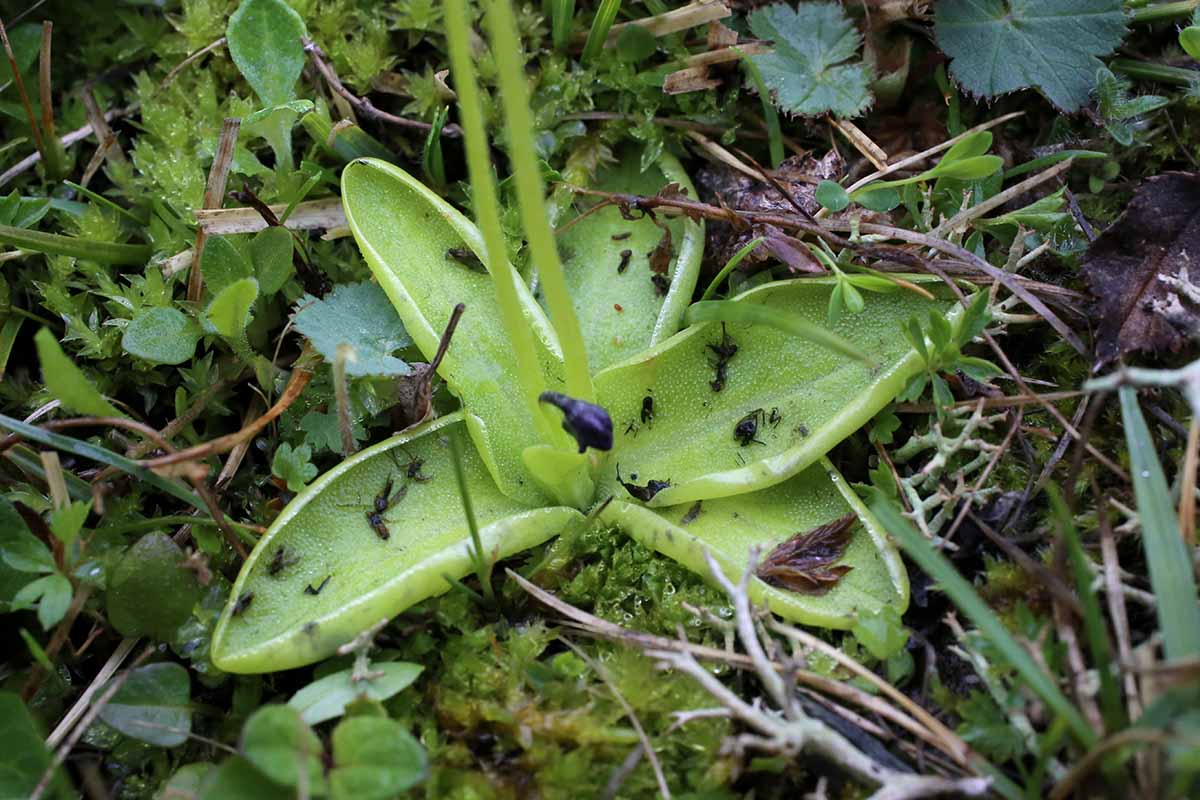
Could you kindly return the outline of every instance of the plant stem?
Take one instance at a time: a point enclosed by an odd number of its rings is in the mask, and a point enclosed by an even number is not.
[[[765,241],[765,237],[760,236],[753,239],[736,252],[713,279],[700,298],[701,302],[709,300],[720,285],[741,262],[744,258]]]
[[[1187,16],[1194,10],[1200,7],[1200,0],[1179,0],[1177,1],[1145,6],[1134,10],[1131,16],[1131,21],[1135,24],[1150,23]]]
[[[515,283],[518,278],[514,269],[508,266],[505,241],[501,226],[496,186],[486,136],[482,104],[475,74],[475,67],[468,40],[470,25],[465,0],[446,0],[445,9],[447,42],[462,126],[476,220],[484,239],[487,264],[494,285],[499,311],[513,351],[526,404],[541,440],[550,443],[560,440],[537,399],[545,388],[532,334],[523,317]]]
[[[490,607],[496,607],[496,598],[491,582],[491,563],[485,556],[464,468],[462,448],[458,430],[453,430],[449,436],[451,454],[462,503],[473,545],[472,554],[476,573],[486,600]],[[462,0],[451,0],[451,2],[459,2]]]
[[[137,265],[144,264],[152,256],[153,248],[147,245],[122,244],[103,242],[0,225],[0,244],[6,244],[19,248],[51,255],[64,255],[101,263]]]
[[[544,201],[545,191],[534,143],[534,126],[529,104],[527,83],[514,14],[508,0],[488,0],[487,21],[498,74],[498,83],[505,115],[509,146],[522,221],[534,264],[542,281],[545,296],[563,352],[567,394],[584,401],[594,402],[594,394],[583,339],[571,299]]]
[[[1149,80],[1176,86],[1187,87],[1200,80],[1200,71],[1191,70],[1187,69],[1131,59],[1120,58],[1109,61],[1109,67],[1114,71],[1138,79]]]
[[[620,9],[621,0],[601,0],[591,27],[580,59],[582,63],[586,64],[600,54],[612,26]]]

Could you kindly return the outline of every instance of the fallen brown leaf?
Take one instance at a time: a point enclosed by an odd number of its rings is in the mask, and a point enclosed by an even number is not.
[[[774,586],[805,594],[816,595],[825,594],[846,574],[852,570],[852,566],[832,564],[842,557],[849,543],[856,516],[851,513],[829,523],[795,535],[777,546],[764,560],[756,572],[757,577]]]
[[[1200,173],[1170,172],[1145,180],[1122,215],[1091,244],[1082,262],[1084,276],[1095,299],[1094,311],[1097,327],[1096,357],[1099,367],[1127,353],[1175,351],[1185,344],[1189,330],[1194,332],[1200,325],[1196,307],[1184,308],[1190,301],[1180,287],[1190,286],[1187,270],[1200,262]]]

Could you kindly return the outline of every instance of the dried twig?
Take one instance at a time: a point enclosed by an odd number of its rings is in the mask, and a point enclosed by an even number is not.
[[[203,208],[219,208],[224,198],[227,179],[232,163],[234,148],[236,144],[241,122],[240,118],[226,118],[223,123],[217,147],[210,170],[202,204]],[[201,226],[197,232],[193,253],[187,292],[187,299],[192,302],[199,302],[201,295],[203,281],[200,265],[208,232]]]

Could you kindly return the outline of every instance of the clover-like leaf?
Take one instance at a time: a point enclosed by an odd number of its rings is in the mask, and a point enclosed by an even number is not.
[[[331,293],[320,299],[307,295],[299,301],[293,320],[296,329],[308,338],[319,354],[332,363],[341,344],[348,344],[354,349],[354,358],[346,361],[346,373],[352,376],[398,376],[412,374],[412,367],[392,354],[413,342],[385,293],[378,284],[364,282],[339,286]]]
[[[356,717],[342,721],[333,732],[332,742],[335,765],[329,776],[332,794],[335,800],[388,800],[423,780],[428,770],[427,756],[421,745],[399,722],[388,718]]]
[[[759,549],[759,563],[772,548],[802,533],[852,514],[857,518],[840,564],[851,568],[825,594],[805,594],[779,589],[754,576],[749,586],[750,599],[787,618],[812,625],[844,629],[852,627],[859,613],[872,613],[886,607],[905,608],[908,601],[908,580],[902,562],[881,528],[832,464],[824,459],[789,480],[752,494],[653,509],[619,499],[609,504],[600,515],[603,520],[620,525],[627,534],[707,577],[710,573],[704,554],[708,550],[730,580],[737,581],[747,568],[751,548]]]
[[[348,704],[361,697],[381,702],[391,697],[411,685],[423,669],[422,665],[405,662],[372,663],[373,678],[365,681],[356,679],[353,669],[342,670],[322,677],[301,689],[288,701],[288,705],[300,712],[303,719],[307,724],[314,725],[341,716]]]
[[[327,789],[321,762],[323,747],[321,741],[296,710],[286,705],[270,705],[258,709],[246,722],[242,736],[241,749],[246,758],[263,773],[279,784],[292,787],[303,786],[318,796],[326,793]]]
[[[790,113],[811,116],[832,113],[840,117],[853,117],[864,111],[872,101],[869,85],[873,76],[870,68],[859,61],[851,62],[859,50],[860,36],[840,5],[833,2],[807,2],[794,9],[786,4],[770,5],[755,11],[747,17],[754,36],[774,41],[774,51],[749,57],[761,72],[765,84],[773,92],[777,106]]]
[[[616,440],[600,484],[625,497],[615,478],[618,465],[628,482],[670,481],[647,502],[656,507],[743,493],[779,483],[805,469],[890,402],[922,364],[919,354],[896,331],[913,314],[940,316],[951,306],[948,300],[931,301],[908,291],[875,298],[863,314],[844,314],[831,331],[872,356],[876,367],[776,328],[738,323],[695,325],[630,360],[597,374],[595,381],[599,402],[608,409],[615,426]],[[822,325],[835,280],[818,278],[766,284],[741,295],[736,302],[757,304]],[[935,283],[917,277],[934,290]]]
[[[570,227],[558,237],[567,284],[586,344],[590,367],[594,372],[623,360],[675,333],[696,285],[703,249],[704,225],[682,217],[659,220],[670,232],[667,255],[671,263],[665,275],[654,272],[650,260],[663,240],[664,232],[649,216],[636,220],[623,220],[620,209],[610,206],[591,214]],[[595,188],[606,191],[651,196],[673,183],[694,200],[696,192],[676,158],[664,152],[652,168],[642,173],[636,153],[622,153],[614,165],[600,171]]]
[[[452,343],[438,371],[450,389],[463,402],[467,427],[496,484],[508,495],[524,502],[539,503],[545,500],[520,456],[527,447],[540,444],[528,405],[519,401],[523,391],[517,374],[508,334],[503,326],[491,277],[481,266],[486,253],[479,232],[468,219],[408,173],[388,163],[365,158],[346,166],[342,175],[343,199],[348,223],[369,266],[393,304],[415,344],[427,358],[432,358],[455,304],[464,303],[466,308]],[[532,333],[548,391],[564,390],[561,349],[545,314],[522,283],[517,281],[518,299]],[[498,268],[512,270],[507,262]]]
[[[961,87],[975,95],[988,98],[1025,88],[1036,87],[1059,109],[1073,112],[1088,102],[1101,63],[1098,58],[1114,51],[1126,34],[1126,19],[1123,0],[941,0],[935,7],[935,28],[938,45],[951,59],[950,72]]]
[[[231,599],[253,593],[253,603],[235,616],[235,602],[227,606],[213,634],[212,659],[219,668],[236,673],[274,671],[307,664],[327,656],[368,626],[449,588],[448,578],[459,578],[474,570],[469,536],[445,436],[464,419],[459,413],[420,426],[362,451],[325,473],[296,497],[275,520],[246,561],[231,592]],[[561,507],[534,507],[508,498],[497,488],[479,454],[470,448],[464,454],[464,466],[485,553],[498,560],[534,546],[559,533],[569,522],[583,519],[577,510]],[[380,516],[389,537],[383,540],[367,513],[386,486],[391,495],[404,486],[403,498]],[[282,546],[291,560],[288,569],[271,574],[271,561]]]

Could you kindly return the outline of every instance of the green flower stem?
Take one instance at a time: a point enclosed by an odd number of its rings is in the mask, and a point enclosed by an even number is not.
[[[445,7],[446,33],[452,73],[458,99],[476,220],[484,239],[488,265],[495,289],[498,307],[513,350],[526,404],[541,440],[548,443],[562,441],[537,399],[545,387],[532,336],[523,317],[514,282],[517,278],[515,270],[502,268],[507,262],[506,246],[500,220],[496,186],[486,139],[483,109],[468,40],[470,25],[465,0],[447,0]]]
[[[723,267],[716,277],[712,280],[700,299],[705,302],[711,298],[724,280],[732,273],[745,257],[765,241],[765,237],[756,237],[749,242],[736,252]]]
[[[488,0],[487,21],[498,72],[498,84],[506,118],[508,139],[522,221],[563,353],[567,395],[593,403],[595,398],[582,334],[567,287],[564,273],[544,201],[545,190],[534,145],[535,136],[520,42],[512,9],[508,0]]]
[[[153,248],[148,245],[120,244],[90,240],[0,225],[0,243],[23,249],[51,255],[63,255],[103,263],[126,265],[144,264],[152,256]]]
[[[1131,16],[1131,21],[1135,24],[1150,23],[1187,16],[1200,6],[1200,0],[1181,0],[1177,2],[1170,2],[1146,6],[1134,10]]]
[[[459,431],[452,431],[449,437],[451,454],[460,496],[472,541],[472,558],[474,562],[475,570],[488,606],[492,608],[497,607],[496,598],[491,581],[491,562],[483,547],[476,516],[471,498],[469,484],[463,465],[463,454]]]

